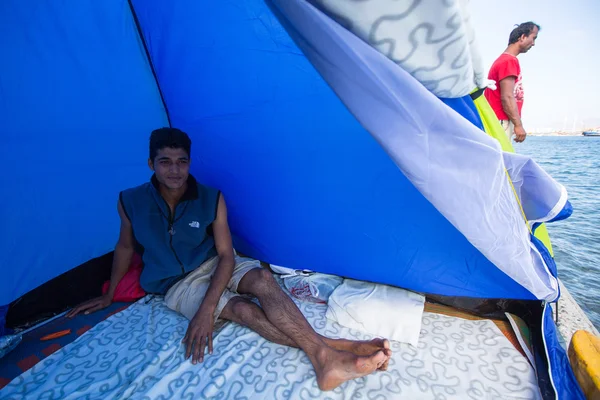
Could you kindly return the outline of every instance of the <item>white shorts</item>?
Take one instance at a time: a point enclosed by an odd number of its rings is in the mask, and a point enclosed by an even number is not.
[[[514,131],[514,124],[509,120],[500,120],[501,125],[505,132],[509,140],[510,142],[515,134]]]
[[[187,318],[191,320],[198,310],[205,296],[218,263],[220,257],[216,256],[208,260],[170,288],[165,295],[164,301],[169,308],[182,314]],[[241,296],[237,292],[239,283],[246,274],[253,269],[258,268],[262,268],[259,261],[252,259],[235,256],[235,264],[232,276],[217,305],[214,315],[216,321],[229,300],[237,296]]]

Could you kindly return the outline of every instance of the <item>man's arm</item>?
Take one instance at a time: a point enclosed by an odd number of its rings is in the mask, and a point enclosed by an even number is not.
[[[224,197],[220,194],[217,209],[217,216],[212,225],[216,249],[219,259],[218,264],[212,277],[206,294],[198,310],[189,325],[185,336],[183,342],[186,346],[186,359],[193,354],[192,361],[194,364],[198,361],[202,362],[204,357],[205,346],[208,345],[209,354],[212,354],[212,336],[214,325],[214,313],[222,294],[226,288],[228,283],[232,276],[235,263],[231,236],[227,220],[227,211]]]
[[[500,87],[502,108],[513,124],[516,136],[515,141],[518,142],[522,142],[525,140],[526,134],[522,124],[514,94],[514,90],[516,78],[515,76],[508,76],[500,81]]]
[[[210,309],[214,312],[222,294],[232,276],[235,263],[231,236],[227,218],[227,211],[225,201],[222,195],[220,195],[217,210],[217,216],[212,225],[216,249],[219,257],[219,261],[204,299],[201,306]]]
[[[134,253],[134,242],[131,224],[123,209],[120,200],[118,203],[118,211],[121,221],[119,238],[115,248],[112,267],[110,284],[108,292],[104,295],[90,300],[81,304],[69,312],[66,316],[70,318],[82,312],[86,314],[108,307],[112,302],[115,290],[119,282],[128,271],[132,257]]]

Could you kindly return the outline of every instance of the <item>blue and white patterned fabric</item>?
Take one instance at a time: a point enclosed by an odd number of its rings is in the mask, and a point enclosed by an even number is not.
[[[189,321],[165,307],[163,300],[155,298],[146,304],[147,299],[143,299],[93,328],[74,342],[57,352],[14,380],[0,392],[0,398],[8,400],[28,398],[145,399],[301,399],[324,398],[325,394],[318,389],[313,370],[308,358],[302,351],[268,342],[250,330],[234,323],[225,324],[214,337],[214,353],[201,364],[193,365],[184,359],[184,350],[181,341]],[[346,383],[325,396],[329,399],[371,398],[386,399],[400,398],[415,399],[540,399],[534,369],[490,320],[472,321],[425,312],[418,348],[392,341],[393,356],[388,370]],[[370,337],[327,320],[325,314],[327,305],[296,301],[303,313],[318,332],[331,337],[366,339]]]
[[[468,10],[468,0],[411,0],[407,1],[387,0],[308,0],[356,35],[400,66],[438,97],[457,98],[467,95],[476,87],[485,87],[488,83]]]

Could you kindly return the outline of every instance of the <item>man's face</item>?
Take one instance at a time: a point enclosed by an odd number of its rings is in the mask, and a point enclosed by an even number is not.
[[[190,161],[189,156],[185,150],[180,148],[163,148],[158,151],[154,160],[149,160],[149,166],[155,173],[157,180],[163,185],[170,189],[175,190],[179,189],[188,181]]]
[[[538,33],[538,28],[534,27],[531,33],[527,36],[523,35],[520,40],[520,49],[521,53],[525,53],[529,51],[535,44],[535,40],[537,39]]]

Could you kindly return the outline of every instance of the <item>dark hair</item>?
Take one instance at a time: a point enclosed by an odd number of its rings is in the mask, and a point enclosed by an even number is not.
[[[165,128],[160,128],[153,131],[150,136],[150,142],[149,147],[150,159],[153,161],[157,155],[158,151],[164,148],[180,148],[185,150],[190,157],[191,155],[191,141],[188,135],[184,132],[176,128],[172,128],[164,127]]]
[[[541,31],[541,27],[537,24],[531,21],[529,21],[520,24],[515,27],[510,34],[509,39],[509,45],[518,42],[522,35],[529,36],[534,29],[535,28]]]

